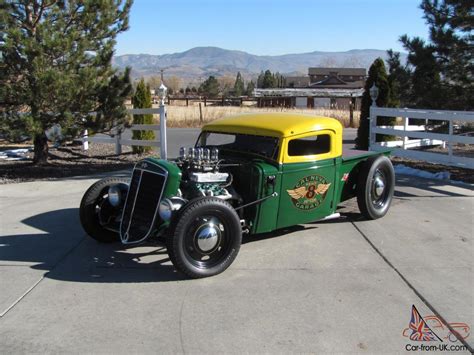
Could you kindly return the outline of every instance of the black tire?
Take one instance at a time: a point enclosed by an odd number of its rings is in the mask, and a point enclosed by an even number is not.
[[[109,177],[98,181],[91,186],[86,192],[81,200],[80,209],[80,220],[83,228],[89,236],[100,242],[107,243],[115,242],[119,240],[119,234],[105,228],[100,224],[97,210],[98,206],[102,206],[102,203],[109,203],[103,200],[107,193],[109,187],[114,184],[124,183],[128,183],[129,179],[125,178]],[[106,206],[113,209],[111,205]]]
[[[212,276],[220,273],[227,269],[235,259],[239,251],[242,239],[242,231],[239,218],[236,212],[230,204],[220,199],[213,197],[203,197],[189,202],[180,212],[173,222],[170,228],[171,233],[167,240],[167,246],[169,257],[176,269],[191,278],[199,278]]]
[[[357,188],[357,201],[359,209],[365,218],[372,220],[383,217],[387,212],[392,201],[395,183],[395,173],[390,159],[383,155],[379,156],[371,157],[364,162],[359,174]]]

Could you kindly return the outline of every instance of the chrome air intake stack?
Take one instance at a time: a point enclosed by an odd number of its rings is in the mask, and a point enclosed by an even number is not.
[[[188,148],[184,147],[181,147],[178,159],[178,162],[189,167],[193,171],[199,171],[203,172],[216,171],[218,170],[219,152],[217,148],[211,148],[213,149],[198,147],[196,148],[192,147]]]

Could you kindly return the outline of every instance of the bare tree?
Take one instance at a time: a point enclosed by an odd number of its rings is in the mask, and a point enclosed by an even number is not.
[[[168,88],[173,90],[173,92],[178,92],[181,86],[182,82],[181,78],[178,77],[174,75],[167,78],[165,78],[165,84]]]
[[[152,75],[154,76],[150,76],[145,79],[147,85],[152,89],[157,89],[161,83],[161,79],[159,75]]]
[[[219,90],[222,94],[222,95],[226,96],[231,89],[233,89],[235,78],[231,76],[226,75],[218,78],[219,86]]]

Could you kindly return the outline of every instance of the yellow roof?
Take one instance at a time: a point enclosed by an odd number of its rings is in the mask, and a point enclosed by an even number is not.
[[[256,114],[245,114],[219,119],[205,125],[202,130],[227,133],[236,133],[277,137],[286,137],[319,130],[326,129],[332,130],[337,134],[342,134],[342,126],[338,120],[332,118],[309,115],[288,113],[260,113]]]

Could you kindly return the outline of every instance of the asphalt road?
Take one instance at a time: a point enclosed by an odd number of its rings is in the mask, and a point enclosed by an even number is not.
[[[474,327],[473,216],[473,190],[469,188],[438,181],[397,176],[396,198],[387,216],[377,221],[363,221],[353,200],[341,208],[342,218],[330,222],[307,224],[265,235],[246,239],[234,264],[221,275],[201,280],[187,280],[175,272],[163,247],[153,244],[131,247],[99,244],[85,235],[78,221],[78,206],[83,193],[98,177],[74,178],[43,182],[0,185],[0,353],[167,353],[219,353],[226,352],[273,353],[277,352],[332,353],[403,353],[410,347],[421,344],[402,335],[411,318],[411,308],[414,304],[424,318],[435,313],[449,323],[462,322]],[[447,340],[449,329],[433,328],[447,346],[461,344]],[[465,340],[470,347],[474,347],[474,335],[470,334]],[[184,145],[179,138],[175,146]]]
[[[194,145],[199,135],[201,129],[195,128],[168,128],[167,130],[168,156],[170,158],[175,158],[178,156],[180,147],[185,146],[189,147]],[[344,129],[343,145],[348,148],[352,148],[354,145],[354,141],[357,135],[357,129],[351,128]],[[126,130],[123,134],[123,139],[130,139],[132,135],[131,130]]]

